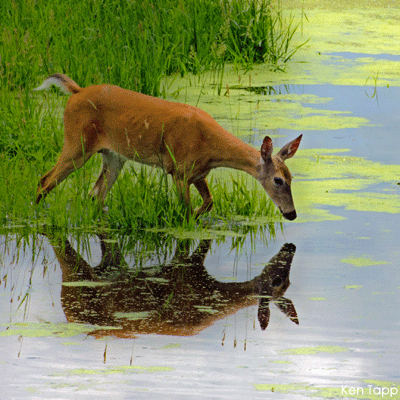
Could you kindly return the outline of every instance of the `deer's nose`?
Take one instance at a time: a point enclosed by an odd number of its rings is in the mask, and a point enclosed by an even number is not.
[[[296,211],[294,210],[288,213],[282,213],[284,217],[285,218],[291,221],[295,219],[296,219],[297,215]]]

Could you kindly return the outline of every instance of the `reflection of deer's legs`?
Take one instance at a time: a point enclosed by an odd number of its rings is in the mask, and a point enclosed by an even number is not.
[[[101,152],[103,159],[103,167],[100,175],[96,183],[90,193],[90,196],[95,197],[101,202],[104,202],[106,196],[115,182],[117,178],[125,163],[126,159],[118,154],[104,148]]]
[[[204,262],[208,252],[211,246],[212,240],[207,239],[209,240],[201,240],[198,246],[194,252],[193,253],[191,259],[192,265],[196,268],[200,267],[201,265],[204,269]]]
[[[127,265],[122,253],[118,242],[110,241],[108,235],[104,233],[96,233],[100,240],[101,251],[102,255],[100,264],[94,267],[95,271],[101,276],[105,273],[117,270],[121,267]]]
[[[203,200],[203,204],[197,209],[196,208],[195,213],[196,217],[197,217],[202,214],[211,210],[213,206],[213,202],[211,194],[206,180],[204,179],[200,179],[202,180],[195,181],[194,184],[196,188],[201,196]]]

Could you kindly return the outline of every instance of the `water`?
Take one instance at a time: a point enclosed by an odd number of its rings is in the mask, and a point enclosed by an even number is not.
[[[304,136],[297,160],[287,161],[295,175],[293,189],[300,222],[287,222],[268,243],[259,236],[235,248],[228,237],[225,242],[195,241],[188,249],[183,242],[178,253],[176,242],[158,253],[148,255],[140,274],[134,269],[139,256],[118,251],[118,244],[105,240],[102,254],[100,237],[92,235],[84,246],[73,240],[64,244],[42,235],[34,242],[18,243],[13,235],[0,237],[0,323],[1,373],[4,383],[0,397],[6,399],[151,399],[250,399],[359,398],[400,398],[400,371],[399,309],[400,299],[398,197],[398,165],[399,87],[364,85],[288,85],[290,94],[311,94],[332,100],[323,104],[307,104],[317,115],[323,109],[346,113],[369,121],[352,128],[307,130],[282,128],[271,132],[287,137],[275,139],[278,147],[302,132]],[[390,212],[383,206],[362,207],[362,199],[372,200],[371,194],[386,196],[384,202],[394,202]],[[342,154],[346,161],[330,163],[311,154],[330,155],[329,149],[349,149]],[[314,181],[312,173],[337,175],[337,185],[325,191],[325,179]],[[90,280],[101,275],[107,284],[103,286],[73,286],[70,282]],[[356,181],[365,183],[357,188],[341,186]],[[311,159],[312,170],[307,172],[301,168]],[[115,263],[126,265],[122,270],[114,270]],[[358,58],[350,53],[342,53],[350,60]],[[374,169],[378,178],[369,180]],[[67,255],[59,249],[66,245]]]
[[[72,251],[61,262],[64,270],[61,274],[60,262],[46,237],[36,245],[42,248],[32,265],[29,250],[16,256],[17,250],[12,242],[7,245],[8,251],[3,253],[2,270],[1,322],[12,329],[19,329],[18,334],[2,337],[2,374],[7,383],[2,398],[138,398],[265,398],[269,394],[255,389],[266,387],[256,385],[274,385],[277,398],[304,398],[311,394],[311,388],[319,388],[324,398],[332,388],[359,386],[367,390],[370,381],[399,382],[398,304],[399,294],[397,223],[391,214],[340,211],[347,220],[288,224],[267,247],[257,242],[255,254],[248,249],[239,253],[229,254],[228,246],[202,243],[203,251],[207,253],[203,271],[198,258],[192,272],[186,265],[182,278],[182,267],[165,266],[162,279],[158,270],[145,269],[146,274],[106,286],[82,289],[72,286],[60,286],[71,278],[67,271],[68,265],[75,266],[77,254]],[[269,306],[270,314],[268,327],[262,331],[258,318],[259,305],[260,282],[237,296],[236,290],[225,292],[227,286],[246,282],[259,276],[269,260],[289,237],[296,247],[292,263],[283,257],[283,265],[290,268],[290,287],[284,289],[285,277],[273,270],[269,276],[283,278],[275,282],[275,289],[284,291],[275,295],[270,291],[273,279],[266,283],[267,295],[274,296]],[[129,317],[117,331],[84,327],[81,331],[65,327],[75,322],[117,326],[113,314],[118,311]],[[389,263],[358,267],[340,261],[348,256],[362,254]],[[166,311],[160,320],[156,314],[147,325],[137,312],[160,312],[158,301],[164,301],[171,292],[170,311]],[[100,258],[99,239],[92,237],[92,266],[98,264]],[[283,385],[291,385],[285,390],[296,390],[295,384],[311,386],[302,394],[285,394]],[[289,307],[295,308],[296,318],[290,318],[291,312]],[[389,383],[376,383],[377,387],[390,387]],[[26,291],[30,297],[19,306]],[[83,269],[91,267],[85,263]]]

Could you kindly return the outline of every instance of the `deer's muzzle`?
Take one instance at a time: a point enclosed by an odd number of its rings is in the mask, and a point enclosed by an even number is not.
[[[288,213],[282,213],[282,215],[283,215],[285,219],[287,219],[291,221],[295,219],[296,219],[297,215],[296,211],[294,210]]]

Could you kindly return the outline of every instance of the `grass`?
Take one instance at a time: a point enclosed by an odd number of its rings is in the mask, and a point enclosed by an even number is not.
[[[231,62],[251,68],[252,63],[270,63],[273,68],[281,68],[290,58],[297,49],[290,46],[292,38],[298,27],[293,18],[283,19],[280,3],[274,6],[271,0],[139,0],[101,0],[60,2],[39,0],[4,0],[0,9],[0,51],[2,55],[0,67],[0,80],[2,88],[11,90],[30,87],[44,77],[56,72],[63,72],[71,75],[83,85],[107,82],[121,84],[125,87],[159,97],[166,89],[159,86],[163,76],[175,73],[185,74],[189,72],[196,74],[208,70],[223,72],[225,62]]]
[[[107,200],[109,212],[106,216],[87,196],[99,172],[100,159],[95,157],[53,191],[46,201],[36,207],[34,200],[38,179],[52,167],[61,151],[63,140],[62,114],[68,97],[55,92],[32,95],[31,88],[40,84],[42,78],[57,71],[67,73],[83,86],[99,83],[108,82],[155,96],[166,96],[168,88],[162,84],[164,76],[194,74],[211,71],[218,75],[222,88],[224,67],[227,62],[249,69],[255,63],[268,63],[272,68],[281,69],[297,49],[289,45],[297,26],[292,19],[283,20],[281,6],[274,7],[269,0],[161,0],[156,2],[148,1],[103,0],[59,2],[36,0],[3,0],[0,10],[0,220],[3,227],[23,226],[38,232],[45,226],[67,232],[72,229],[90,231],[100,227],[117,229],[123,232],[135,232],[149,228],[181,227],[191,230],[199,228],[194,218],[185,223],[183,209],[177,198],[170,180],[161,173],[145,167],[128,167],[117,182]],[[237,222],[242,218],[266,217],[272,221],[276,219],[276,211],[261,189],[251,184],[252,178],[237,174],[214,178],[211,182],[216,211],[203,219],[210,224],[229,223],[233,230],[238,226],[247,231],[255,229]],[[194,206],[199,206],[200,198],[194,195]]]

